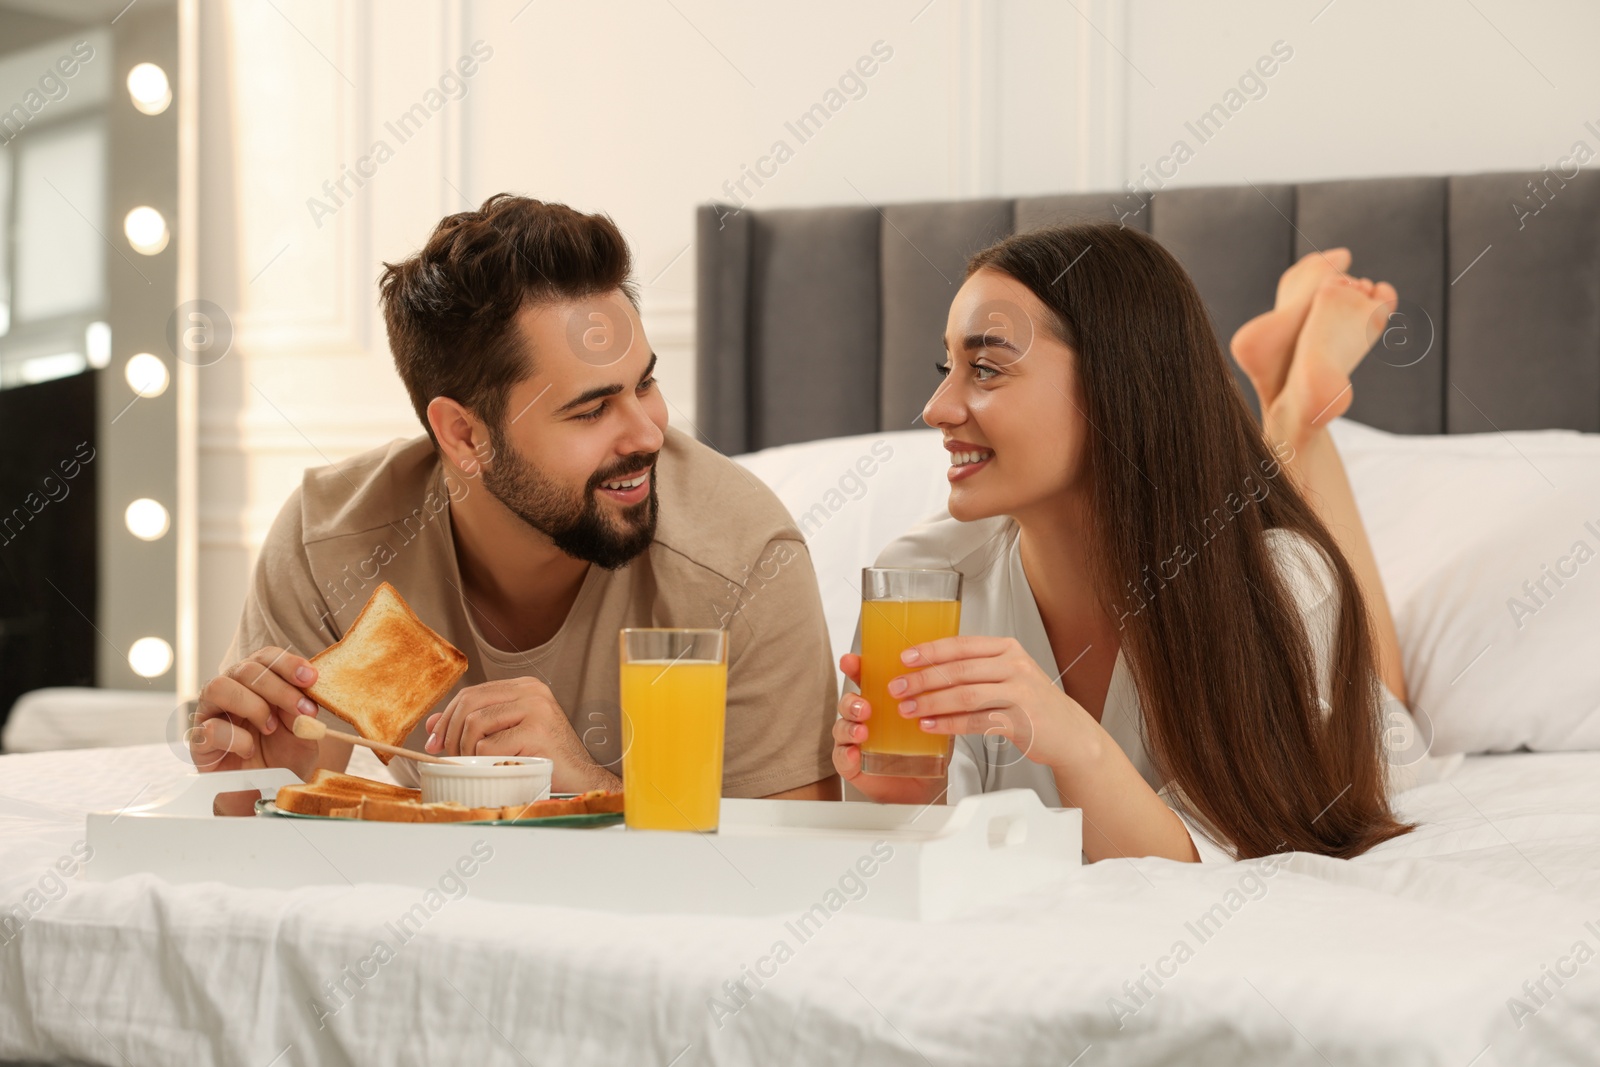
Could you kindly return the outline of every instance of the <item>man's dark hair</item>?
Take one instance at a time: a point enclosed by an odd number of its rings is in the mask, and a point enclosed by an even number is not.
[[[417,415],[433,438],[426,411],[433,397],[449,397],[475,413],[493,430],[500,430],[510,388],[533,373],[532,361],[514,326],[514,316],[523,306],[574,300],[620,289],[636,308],[638,296],[630,280],[631,258],[627,243],[610,217],[502,192],[489,198],[480,209],[447,216],[438,224],[420,252],[398,263],[386,263],[379,283],[390,348]]]

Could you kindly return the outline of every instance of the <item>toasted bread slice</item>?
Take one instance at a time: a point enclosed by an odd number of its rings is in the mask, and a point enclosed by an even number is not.
[[[361,808],[359,802],[355,805],[347,807],[335,807],[329,810],[328,815],[334,818],[355,819],[359,819]]]
[[[359,818],[375,821],[422,823],[437,823],[485,820],[498,818],[499,809],[470,808],[455,802],[424,804],[414,800],[397,800],[381,798],[366,798],[360,803]]]
[[[421,805],[424,822],[460,822],[472,820],[474,810],[456,802],[438,802]]]
[[[345,792],[357,796],[390,797],[400,799],[416,799],[420,797],[420,790],[399,785],[333,771],[325,767],[316,771],[307,786],[319,791],[333,793]]]
[[[305,691],[318,703],[348,723],[364,738],[399,746],[467,670],[467,657],[423,623],[389,582],[380,583],[342,639],[310,659],[318,674],[317,681]],[[387,765],[392,756],[380,753],[379,758]]]
[[[625,809],[623,791],[592,790],[581,795],[580,799],[584,802],[586,812],[591,814],[610,813],[622,813]]]
[[[561,815],[586,814],[586,809],[582,798],[547,799],[535,801],[525,805],[512,805],[502,809],[502,819],[535,819]]]
[[[421,791],[323,769],[318,771],[309,783],[281,787],[275,799],[279,810],[299,814],[330,815],[334,809],[354,806],[367,797],[387,798],[393,800],[419,800]]]
[[[424,807],[418,800],[399,800],[387,798],[366,798],[360,803],[359,818],[366,820],[401,822],[423,822]]]
[[[277,810],[296,814],[317,815],[328,815],[333,807],[348,806],[351,802],[351,798],[315,792],[307,786],[290,786],[281,787],[275,799]]]

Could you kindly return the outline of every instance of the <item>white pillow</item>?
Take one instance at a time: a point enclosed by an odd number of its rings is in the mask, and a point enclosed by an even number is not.
[[[1373,545],[1400,637],[1409,697],[1419,720],[1433,727],[1433,753],[1600,749],[1600,435],[1545,431],[1436,436],[1394,435],[1340,419],[1332,428]]]
[[[940,443],[941,435],[932,429],[829,439],[772,448],[734,458],[775,491],[797,521],[807,541],[820,589],[836,667],[840,655],[850,651],[860,609],[860,571],[875,560],[883,548],[922,519],[943,507],[948,496],[948,454]]]

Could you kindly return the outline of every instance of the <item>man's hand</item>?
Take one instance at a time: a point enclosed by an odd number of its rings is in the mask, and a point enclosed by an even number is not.
[[[316,682],[316,671],[306,659],[275,647],[267,647],[238,662],[207,683],[200,692],[195,718],[185,735],[192,761],[199,771],[227,771],[258,767],[286,767],[306,779],[314,768],[319,750],[319,742],[302,740],[292,733],[292,721],[301,714],[316,715],[317,707],[302,689]]]
[[[487,682],[460,690],[444,710],[429,717],[427,723],[430,734],[425,750],[434,754],[463,755],[540,756],[553,760],[552,791],[580,792],[592,789],[620,789],[621,780],[595,764],[550,690],[543,682],[527,677]]]

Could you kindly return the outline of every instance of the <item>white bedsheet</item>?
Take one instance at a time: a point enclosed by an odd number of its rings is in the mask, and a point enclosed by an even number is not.
[[[46,872],[82,841],[86,810],[117,810],[184,769],[164,746],[0,757],[0,907],[21,906],[27,922],[1,931],[0,1060],[65,1059],[118,1064],[224,1063],[254,1067],[341,1063],[782,1064],[1429,1064],[1594,1063],[1600,1050],[1600,895],[1600,753],[1473,756],[1450,779],[1405,794],[1401,810],[1423,827],[1353,863],[1294,854],[1268,878],[1254,865],[1203,867],[1155,860],[1099,862],[1050,887],[945,924],[917,924],[852,917],[847,907],[803,945],[785,931],[784,919],[647,918],[482,902],[467,896],[448,902],[386,960],[374,945],[422,894],[389,886],[249,892],[217,885],[171,886],[145,876],[103,884],[72,880],[61,894]],[[744,977],[782,938],[795,950],[743,1004],[723,984]],[[372,975],[332,997],[324,985],[347,971]],[[1206,937],[1193,924],[1218,904]],[[551,877],[604,877],[603,872],[562,871]],[[1124,986],[1143,977],[1148,997]]]

